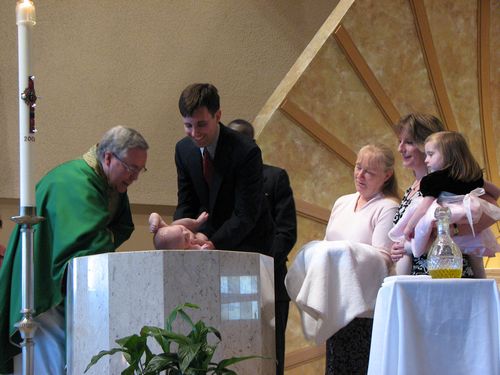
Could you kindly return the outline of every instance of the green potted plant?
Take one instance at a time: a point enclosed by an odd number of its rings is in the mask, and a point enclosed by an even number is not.
[[[184,310],[187,308],[198,309],[197,304],[185,303],[174,308],[167,318],[164,329],[152,326],[144,326],[140,331],[140,335],[136,334],[115,340],[119,347],[101,351],[93,357],[85,370],[85,373],[104,356],[122,353],[129,366],[120,374],[125,375],[154,375],[158,374],[175,375],[203,375],[208,374],[219,375],[223,374],[230,375],[236,375],[235,371],[228,368],[232,364],[252,358],[264,358],[259,356],[234,357],[222,360],[218,363],[212,362],[212,358],[221,339],[219,331],[213,327],[207,326],[201,320],[195,323]],[[187,336],[179,333],[173,332],[172,327],[173,322],[179,316],[192,327]],[[148,345],[148,339],[152,338],[158,343],[163,352],[154,355]],[[219,341],[212,346],[208,343],[209,334],[215,335]]]

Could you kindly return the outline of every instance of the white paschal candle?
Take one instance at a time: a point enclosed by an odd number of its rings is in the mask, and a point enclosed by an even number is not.
[[[19,96],[19,103],[20,169],[20,207],[35,207],[35,188],[33,172],[33,167],[35,140],[35,134],[30,132],[30,108],[21,97],[22,94],[29,84],[29,78],[32,74],[31,57],[31,35],[33,27],[36,23],[35,8],[31,0],[27,0],[17,2],[16,9],[16,23],[18,27],[18,40]]]

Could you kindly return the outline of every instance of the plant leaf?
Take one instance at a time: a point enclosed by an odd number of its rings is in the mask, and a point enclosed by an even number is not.
[[[151,372],[153,374],[170,369],[178,369],[178,358],[177,354],[173,353],[163,353],[153,357],[147,366],[146,365],[145,372],[147,373]]]
[[[131,365],[121,372],[121,375],[135,375],[135,373],[137,369],[132,365]]]
[[[164,329],[152,326],[143,326],[139,335],[133,335],[115,340],[120,347],[106,351],[102,351],[92,358],[85,372],[105,355],[112,355],[120,351],[129,365],[121,374],[126,375],[157,375],[161,373],[165,375],[236,375],[235,371],[226,367],[241,361],[253,358],[267,358],[260,356],[235,357],[223,360],[218,363],[210,362],[221,339],[220,332],[213,327],[207,325],[199,319],[194,325],[189,315],[183,310],[187,308],[198,309],[197,304],[185,303],[174,308],[166,320]],[[172,332],[172,323],[179,316],[191,326],[191,330],[187,336],[176,332]],[[165,352],[158,355],[153,354],[147,344],[149,337],[153,337]],[[214,345],[209,345],[207,336],[212,333],[220,340]],[[177,352],[170,352],[171,344],[176,344]]]
[[[178,312],[179,316],[186,322],[191,326],[189,327],[193,327],[194,325],[192,320],[183,309],[180,309]],[[195,304],[194,306],[196,306]]]
[[[258,358],[265,359],[271,359],[273,358],[254,355],[250,356],[232,357],[230,358],[221,360],[217,365],[216,363],[216,369],[225,369],[229,366],[234,364],[245,360]]]
[[[172,331],[172,324],[173,322],[176,318],[179,311],[182,311],[182,315],[183,314],[187,316],[183,310],[186,308],[197,309],[199,309],[199,306],[191,303],[185,303],[177,306],[173,309],[167,318],[166,322],[165,323],[165,328],[170,331]],[[188,322],[188,324],[191,319],[188,317],[189,321]],[[192,326],[192,321],[191,324]]]
[[[141,336],[145,335],[153,337],[156,341],[161,347],[163,351],[163,352],[168,353],[170,352],[170,340],[163,337],[163,332],[169,332],[161,328],[153,326],[144,326],[141,330]]]
[[[84,371],[85,374],[89,369],[91,367],[97,363],[103,356],[108,355],[112,355],[118,352],[124,352],[127,350],[123,348],[113,348],[113,349],[105,351],[106,350],[101,351],[96,355],[94,355],[91,359],[90,363],[89,363]]]
[[[114,341],[121,347],[125,347],[125,345],[131,338],[136,337],[138,336],[134,334],[135,335],[132,335],[117,339]]]
[[[213,327],[208,326],[210,327],[207,327],[208,332],[215,334],[215,335],[219,340],[220,341],[222,340],[220,332],[217,329]]]
[[[180,362],[180,371],[185,372],[193,360],[198,354],[203,343],[193,343],[188,345],[180,345],[178,349],[178,353]]]
[[[187,345],[191,343],[191,342],[190,338],[184,335],[172,332],[167,331],[163,331],[162,334],[164,337],[179,344],[180,345]]]
[[[125,352],[124,356],[128,363],[136,370],[141,370],[139,368],[143,354],[146,352],[147,344],[147,336],[139,336],[135,334],[125,338],[115,340],[119,345],[127,349]]]

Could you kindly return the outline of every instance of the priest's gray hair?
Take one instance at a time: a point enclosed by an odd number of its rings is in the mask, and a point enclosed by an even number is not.
[[[115,126],[106,132],[97,146],[97,156],[100,161],[104,161],[104,155],[106,151],[110,152],[120,157],[124,157],[129,149],[137,148],[145,150],[148,150],[149,146],[143,136],[137,131],[131,128],[127,128],[122,126]]]

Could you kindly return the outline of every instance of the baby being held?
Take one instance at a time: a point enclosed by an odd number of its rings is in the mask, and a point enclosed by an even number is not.
[[[152,213],[149,218],[150,231],[154,234],[153,240],[155,248],[158,250],[162,249],[171,250],[175,249],[179,250],[188,249],[204,249],[208,246],[204,244],[209,239],[201,233],[195,233],[198,229],[208,218],[208,213],[204,212],[195,219],[186,218],[173,221],[170,225],[165,222],[158,213]]]

